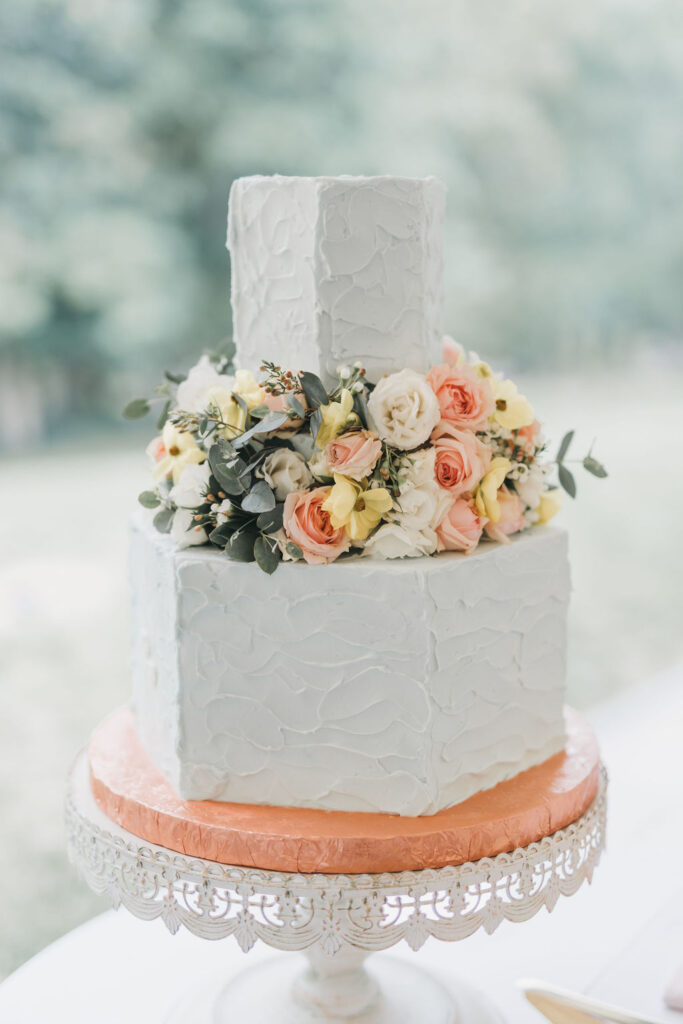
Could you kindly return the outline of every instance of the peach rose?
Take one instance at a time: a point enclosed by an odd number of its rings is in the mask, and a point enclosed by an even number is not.
[[[325,454],[328,465],[332,471],[359,481],[368,476],[375,466],[382,450],[381,441],[376,433],[366,430],[359,430],[346,432],[328,443],[325,450]]]
[[[488,521],[486,518],[479,516],[476,510],[469,502],[461,498],[455,501],[439,524],[436,530],[437,538],[437,551],[452,550],[462,551],[467,554],[471,553],[477,546],[484,528]]]
[[[478,430],[483,429],[494,409],[494,399],[490,381],[486,378],[480,378],[470,366],[445,364],[431,368],[426,378],[438,399],[442,419],[462,429]]]
[[[500,509],[500,520],[495,524],[488,522],[485,528],[486,535],[497,542],[508,542],[508,536],[524,529],[527,525],[523,515],[524,505],[518,496],[503,485],[498,492],[497,498]]]
[[[435,451],[435,468],[434,473],[437,483],[455,497],[473,489],[488,470],[491,460],[491,450],[470,431],[459,430],[448,422],[442,421],[431,435],[431,443]]]
[[[465,359],[465,353],[463,347],[449,335],[444,335],[442,339],[442,357],[445,362],[452,365],[457,366],[463,363]]]
[[[344,528],[333,529],[329,513],[322,508],[322,504],[330,493],[330,487],[320,487],[310,491],[288,493],[285,500],[283,514],[283,525],[286,536],[302,550],[305,561],[310,564],[328,564],[350,548],[350,540]]]
[[[268,407],[271,412],[289,412],[285,394],[275,395],[265,393],[263,399],[262,404]],[[303,424],[304,420],[297,417],[290,419],[278,429],[277,433],[285,436],[289,436],[288,432],[294,432],[300,428]],[[298,391],[291,392],[304,408],[306,408],[306,400],[303,392]]]

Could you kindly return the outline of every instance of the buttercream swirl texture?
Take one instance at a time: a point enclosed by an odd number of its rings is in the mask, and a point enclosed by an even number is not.
[[[132,527],[134,705],[139,736],[154,761],[182,798],[417,815],[435,813],[550,757],[562,748],[566,611],[570,587],[564,532],[543,527],[520,535],[508,545],[486,545],[469,557],[453,553],[405,562],[378,562],[357,558],[327,566],[294,565],[272,577],[206,549],[179,550],[141,517]]]
[[[442,329],[442,229],[445,194],[444,186],[434,178],[366,177],[303,178],[254,176],[235,180],[231,189],[228,236],[232,265],[233,332],[239,366],[254,370],[264,358],[298,369],[309,368],[329,380],[339,365],[361,360],[371,380],[406,367],[424,372],[439,359]]]

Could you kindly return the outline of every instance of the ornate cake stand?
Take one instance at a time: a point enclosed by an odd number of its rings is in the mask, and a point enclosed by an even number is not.
[[[161,918],[173,934],[182,926],[206,940],[233,936],[245,953],[258,941],[280,950],[305,953],[307,957],[280,957],[247,970],[226,986],[225,977],[202,983],[168,1018],[166,1024],[429,1024],[500,1024],[499,1014],[483,995],[461,983],[455,997],[437,980],[408,962],[373,956],[366,969],[365,958],[405,940],[415,951],[431,936],[442,941],[462,940],[482,928],[489,934],[504,921],[525,922],[544,907],[552,911],[560,895],[572,895],[591,876],[603,849],[606,809],[606,773],[601,769],[597,795],[574,823],[522,848],[451,867],[377,874],[298,874],[239,867],[181,854],[137,838],[102,812],[93,798],[86,753],[73,766],[67,802],[67,832],[70,857],[90,887],[145,921]]]

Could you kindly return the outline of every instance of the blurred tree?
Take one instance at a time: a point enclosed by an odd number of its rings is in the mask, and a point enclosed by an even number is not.
[[[229,330],[228,263],[223,244],[228,189],[233,176],[246,173],[372,173],[437,174],[450,185],[447,237],[447,324],[467,344],[509,361],[559,363],[603,353],[645,333],[680,337],[683,324],[683,197],[678,183],[683,154],[683,10],[676,0],[579,1],[560,9],[541,0],[412,2],[345,0],[329,5],[307,0],[7,0],[0,7],[0,157],[4,187],[0,207],[0,433],[18,439],[16,381],[38,380],[43,394],[26,385],[36,409],[27,416],[26,433],[49,429],[67,416],[99,418],[163,361],[184,363]]]

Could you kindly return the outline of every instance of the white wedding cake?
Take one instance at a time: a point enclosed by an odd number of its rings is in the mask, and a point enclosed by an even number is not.
[[[519,499],[535,470],[484,450],[484,445],[522,444],[521,431],[494,425],[494,415],[518,402],[505,381],[485,409],[486,423],[465,439],[459,427],[452,435],[469,458],[483,461],[476,480],[449,495],[452,479],[439,474],[439,402],[447,402],[435,383],[426,399],[417,382],[408,406],[399,405],[402,429],[436,414],[407,460],[411,467],[426,455],[438,463],[420,501],[462,503],[457,515],[477,516],[491,538],[469,553],[447,539],[461,536],[460,518],[450,534],[429,506],[417,546],[406,558],[371,557],[417,532],[403,522],[410,492],[400,476],[391,511],[378,513],[365,537],[352,516],[378,496],[377,482],[356,484],[351,469],[343,481],[329,469],[323,508],[331,508],[330,537],[341,520],[329,497],[333,486],[357,487],[345,534],[329,561],[308,550],[294,530],[284,471],[254,471],[259,498],[270,488],[285,523],[273,535],[272,552],[293,560],[267,576],[254,561],[235,561],[206,540],[245,516],[236,499],[217,496],[215,459],[165,438],[155,459],[186,458],[184,475],[173,475],[171,497],[193,474],[204,481],[198,505],[175,498],[176,518],[186,532],[183,544],[157,531],[143,513],[133,523],[131,568],[134,707],[138,733],[147,752],[181,798],[410,815],[433,814],[551,757],[564,745],[565,633],[570,586],[565,532],[538,524],[539,498]],[[381,433],[379,392],[386,375],[410,371],[420,382],[441,356],[443,186],[435,180],[386,177],[289,178],[240,178],[231,190],[228,239],[232,263],[232,298],[237,367],[257,373],[265,362],[317,374],[327,387],[341,364],[363,364],[369,383],[370,430],[363,430],[360,405],[346,413],[354,444],[380,444],[397,417]],[[286,472],[308,473],[303,488],[316,486],[313,458],[296,437],[284,441]],[[493,489],[503,481],[500,502],[516,501],[517,526],[505,537]],[[331,398],[313,429],[327,429]],[[237,527],[227,552],[250,527]],[[436,456],[424,450],[432,427]],[[349,390],[349,403],[362,393],[362,382]],[[289,413],[303,414],[304,396]],[[503,461],[503,475],[489,484]]]

